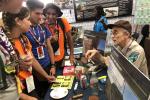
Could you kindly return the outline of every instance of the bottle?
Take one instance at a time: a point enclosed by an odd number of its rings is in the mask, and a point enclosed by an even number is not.
[[[90,85],[92,92],[91,91],[92,95],[98,95],[98,80],[96,74],[96,72],[92,72],[91,78],[90,81]]]
[[[98,95],[99,90],[98,87],[99,89],[98,84],[98,78],[97,80],[96,72],[92,72],[92,73],[90,81],[91,95],[89,96],[89,100],[99,100],[99,95],[98,97],[99,93]]]

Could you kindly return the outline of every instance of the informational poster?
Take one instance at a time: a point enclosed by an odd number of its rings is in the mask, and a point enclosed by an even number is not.
[[[75,18],[74,5],[74,0],[54,0],[54,3],[60,7],[62,12],[63,12],[62,18],[63,17],[64,17],[70,22],[68,23],[72,23],[76,22]]]
[[[101,5],[103,7],[106,14],[106,17],[113,17],[120,16],[131,15],[132,13],[132,6],[133,0],[75,0],[75,6],[76,20],[78,21],[91,20],[95,19],[96,11],[93,9],[97,6]]]
[[[136,3],[135,8],[136,8],[135,12],[135,16],[134,20],[135,24],[142,25],[146,24],[150,24],[150,0],[136,0]]]

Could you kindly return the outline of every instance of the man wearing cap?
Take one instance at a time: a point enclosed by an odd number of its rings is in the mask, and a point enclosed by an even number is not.
[[[147,62],[146,60],[145,53],[143,49],[136,41],[132,40],[131,35],[132,26],[131,25],[128,21],[120,20],[118,21],[113,24],[109,24],[108,27],[108,28],[112,29],[112,39],[114,42],[114,43],[117,47],[123,54],[124,55],[126,56],[128,60],[134,64],[137,68],[147,76],[148,76]],[[106,61],[105,57],[100,54],[97,50],[91,50],[87,51],[86,55],[85,55],[88,59],[94,57],[98,59],[100,59],[101,62],[105,63]]]

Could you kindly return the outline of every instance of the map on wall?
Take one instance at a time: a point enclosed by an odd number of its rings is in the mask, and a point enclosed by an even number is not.
[[[101,5],[103,7],[106,14],[106,17],[115,17],[120,16],[131,15],[132,13],[132,8],[133,0],[75,0],[75,7],[76,19],[77,21],[92,20],[95,18],[95,12],[94,8],[97,6]]]
[[[139,25],[150,24],[150,0],[136,0],[136,2],[135,9],[136,7],[135,14],[134,23],[138,24]]]

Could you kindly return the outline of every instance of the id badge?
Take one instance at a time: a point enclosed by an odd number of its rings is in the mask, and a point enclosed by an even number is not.
[[[26,82],[27,88],[28,93],[32,92],[35,88],[35,87],[33,79],[33,75],[30,75],[30,76],[26,78]]]
[[[58,49],[55,53],[55,55],[60,55],[60,50]]]
[[[44,54],[43,46],[38,46],[40,47],[37,47],[38,59],[41,59],[45,57]]]

